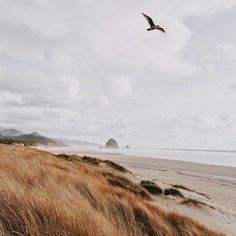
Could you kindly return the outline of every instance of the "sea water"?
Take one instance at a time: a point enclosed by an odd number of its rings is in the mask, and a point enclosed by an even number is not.
[[[236,167],[236,150],[211,150],[189,149],[157,149],[141,148],[119,149],[110,149],[91,147],[68,147],[59,149],[62,152],[91,152],[106,153],[126,155],[135,156],[166,159],[173,160],[178,160],[205,164],[218,165]]]

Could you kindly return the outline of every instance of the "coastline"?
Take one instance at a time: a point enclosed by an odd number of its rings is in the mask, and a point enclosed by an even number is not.
[[[183,200],[177,197],[168,198],[164,196],[155,197],[156,203],[164,209],[174,211],[189,216],[203,224],[207,225],[213,229],[218,230],[228,235],[234,235],[236,231],[236,168],[216,165],[202,164],[190,162],[165,159],[123,155],[119,154],[91,152],[89,151],[80,152],[71,150],[72,151],[66,151],[66,154],[76,154],[81,156],[85,155],[102,159],[108,159],[122,165],[133,173],[137,181],[146,180],[152,180],[162,187],[167,188],[173,185],[180,185],[192,190],[192,191],[181,190],[181,191],[185,197],[199,201],[206,205],[202,207],[191,206],[179,204]],[[61,153],[61,150],[56,148],[38,148],[57,154]]]
[[[45,146],[46,150],[59,152],[66,153],[88,153],[116,155],[140,157],[145,158],[169,160],[173,160],[194,163],[209,165],[229,167],[236,167],[236,151],[222,150],[206,150],[174,149],[157,149],[139,148],[135,148],[123,149],[125,148],[115,149],[98,148],[90,147],[46,147]],[[43,146],[39,148],[44,148]]]
[[[228,177],[236,178],[236,167],[230,166],[212,164],[208,164],[189,161],[178,160],[163,158],[160,156],[153,157],[136,155],[131,155],[120,153],[115,153],[107,151],[108,152],[97,152],[93,150],[92,151],[83,149],[79,150],[75,150],[74,148],[66,148],[66,149],[58,147],[33,147],[35,148],[43,150],[57,154],[64,153],[68,154],[89,155],[99,158],[104,159],[109,159],[120,163],[126,165],[139,165],[143,166],[145,159],[145,165],[152,167],[157,165],[160,167],[166,168],[167,167],[171,169],[180,170],[186,169],[192,171],[200,172],[204,174],[208,174],[217,176]]]

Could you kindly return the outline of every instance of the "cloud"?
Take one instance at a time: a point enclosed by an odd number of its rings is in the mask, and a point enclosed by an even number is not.
[[[8,91],[0,91],[1,92],[0,97],[0,104],[7,105],[21,105],[23,103],[22,98],[22,96],[21,95],[12,93]]]
[[[234,0],[204,0],[196,1],[192,0],[156,1],[145,2],[141,1],[82,1],[71,0],[69,4],[66,0],[33,1],[27,0],[23,2],[2,0],[0,4],[0,98],[1,126],[38,130],[50,135],[81,137],[101,142],[109,136],[119,136],[122,142],[144,147],[148,142],[147,133],[153,140],[153,145],[172,145],[173,134],[186,138],[187,133],[181,130],[185,129],[193,133],[205,133],[226,132],[233,124],[235,115],[229,101],[233,101],[235,95],[228,92],[235,83],[235,45],[229,37],[222,41],[216,42],[217,46],[211,47],[211,38],[216,36],[199,32],[201,38],[205,38],[203,43],[197,40],[196,44],[192,45],[196,30],[187,23],[191,17],[206,23],[211,17],[217,21],[218,15],[232,10],[236,3]],[[146,31],[147,23],[141,14],[141,10],[153,16],[154,20],[167,29],[167,34]],[[199,49],[208,45],[207,55],[198,57]],[[221,115],[232,113],[232,118],[221,120]],[[187,54],[191,52],[196,60],[188,60]],[[157,137],[157,133],[162,133],[164,141]],[[232,23],[223,30],[231,30]],[[187,119],[183,113],[190,114]],[[196,146],[198,141],[193,138]],[[209,115],[202,115],[207,111]]]
[[[233,84],[229,86],[229,88],[232,92],[236,92],[236,84]]]
[[[220,43],[217,47],[217,51],[218,49],[219,53],[217,57],[218,60],[222,60],[223,62],[223,60],[229,62],[233,61],[236,62],[236,46],[234,44],[225,42]]]

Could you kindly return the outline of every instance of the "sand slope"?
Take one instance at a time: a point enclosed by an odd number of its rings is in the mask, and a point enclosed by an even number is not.
[[[132,171],[139,180],[144,179],[153,180],[164,188],[177,184],[178,185],[182,185],[193,191],[190,191],[179,189],[184,195],[187,198],[195,199],[205,204],[197,207],[191,204],[181,205],[182,199],[178,197],[171,197],[161,196],[155,197],[155,201],[164,208],[169,210],[173,210],[179,213],[187,215],[212,228],[226,233],[226,235],[232,236],[236,236],[236,168],[192,163],[188,162],[159,159],[128,156],[124,156],[116,154],[86,153],[81,153],[103,159],[109,159],[117,162]],[[50,151],[57,152],[57,149],[50,149]],[[70,153],[74,153],[72,149]]]

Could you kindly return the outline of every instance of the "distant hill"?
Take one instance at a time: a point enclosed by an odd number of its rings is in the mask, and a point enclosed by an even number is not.
[[[36,137],[44,137],[42,135],[37,132],[33,132],[29,134]]]
[[[15,136],[11,136],[13,137],[7,136],[0,136],[0,143],[7,144],[22,143],[26,146],[41,146],[39,145],[48,146],[65,146],[65,144],[58,140],[51,139],[47,137],[45,137],[35,132],[32,133]]]
[[[6,129],[0,128],[0,135],[3,136],[7,136],[12,137],[16,136],[23,135],[23,132],[19,130],[15,129]]]
[[[73,140],[62,138],[50,138],[42,135],[35,131],[31,133],[27,134],[19,130],[15,129],[6,129],[2,127],[0,127],[0,143],[6,144],[21,143],[25,144],[27,146],[36,146],[40,145],[47,146],[59,146],[90,147],[97,147],[101,145],[99,144],[85,141],[81,140]]]
[[[71,140],[63,138],[59,138],[56,140],[58,140],[69,146],[80,147],[98,147],[101,145],[96,143],[90,142],[89,142],[81,140]]]

